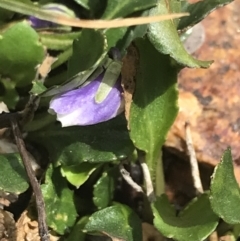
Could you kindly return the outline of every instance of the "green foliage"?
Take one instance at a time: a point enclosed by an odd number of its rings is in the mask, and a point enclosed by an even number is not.
[[[77,165],[83,162],[97,163],[112,162],[122,159],[129,155],[133,150],[133,145],[128,134],[123,116],[120,116],[108,122],[93,126],[81,127],[74,127],[62,128],[59,126],[51,126],[44,130],[33,132],[28,136],[29,140],[36,142],[46,147],[50,155],[51,160],[58,165],[60,164],[64,166],[72,166]]]
[[[215,170],[211,184],[211,195],[203,194],[194,200],[177,215],[175,210],[168,201],[165,195],[160,196],[164,191],[164,179],[160,154],[166,136],[178,112],[177,102],[178,98],[177,77],[180,70],[185,67],[196,68],[208,68],[212,62],[198,60],[186,52],[180,39],[178,30],[182,31],[200,21],[213,10],[232,1],[230,0],[206,0],[191,4],[186,1],[172,0],[104,0],[98,1],[80,0],[64,1],[42,0],[36,1],[24,0],[0,0],[0,98],[12,112],[21,111],[29,98],[30,94],[38,95],[41,99],[39,107],[34,114],[34,118],[20,128],[24,131],[26,144],[49,163],[43,163],[42,167],[46,166],[46,175],[40,178],[44,198],[48,227],[68,241],[86,241],[87,235],[106,235],[115,240],[134,241],[142,240],[142,222],[151,221],[154,215],[154,226],[166,237],[181,241],[198,241],[206,239],[217,227],[219,218],[230,224],[236,224],[230,228],[236,240],[239,235],[240,212],[239,208],[240,190],[234,176],[230,149],[226,150],[220,163]],[[81,87],[104,72],[108,75],[108,80],[104,82],[104,88],[111,92],[115,79],[109,79],[115,72],[115,68],[110,68],[110,57],[120,62],[125,58],[132,57],[133,65],[129,64],[128,86],[133,93],[130,110],[123,114],[103,123],[87,126],[75,126],[63,128],[56,121],[56,117],[47,112],[52,97]],[[108,20],[129,17],[143,17],[188,11],[190,15],[181,19],[177,19],[136,26],[97,30],[68,26],[68,31],[63,31],[66,26],[50,25],[56,21],[53,11],[44,11],[40,6],[52,2],[66,4],[68,8],[74,11],[78,19],[97,20]],[[0,190],[21,195],[30,186],[19,154],[0,154]],[[119,163],[131,169],[132,179],[142,186],[144,180],[141,171],[132,170],[130,163],[139,160],[139,152],[149,168],[157,200],[148,204],[147,198],[134,190],[124,181],[119,169]],[[44,63],[47,70],[51,70],[45,79],[38,80],[37,69],[47,55],[57,59],[53,64]],[[34,29],[30,24],[29,15],[51,23],[47,28]],[[131,44],[136,51],[134,57],[128,48]],[[143,211],[136,214],[133,209],[139,211],[139,198]],[[110,51],[112,47],[118,50],[116,56]],[[104,98],[99,98],[105,101],[108,92],[104,91]],[[122,203],[132,204],[132,209]],[[66,103],[65,109],[73,103]],[[103,110],[109,108],[107,103]],[[94,94],[94,100],[99,100]]]
[[[101,210],[96,212],[91,216],[90,215],[89,220],[85,227],[85,231],[92,233],[101,233],[109,236],[113,238],[117,238],[121,240],[129,241],[133,241],[142,240],[141,226],[141,222],[137,215],[128,207],[124,205],[120,204],[114,204],[116,205]]]
[[[182,13],[183,12],[189,12],[190,14],[191,15],[187,17],[183,17],[180,21],[178,27],[178,29],[183,29],[196,24],[206,17],[209,14],[216,9],[225,5],[232,2],[234,0],[211,0],[209,1],[199,1],[195,3],[191,4],[186,1],[187,2],[183,1]]]
[[[6,21],[11,19],[13,17],[14,13],[10,11],[3,9],[0,8],[0,24],[2,24]]]
[[[70,234],[66,240],[67,241],[84,241],[85,239],[86,234],[83,231],[84,228],[88,221],[89,217],[85,216],[79,220],[74,227]]]
[[[78,38],[81,34],[80,30],[76,32],[66,33],[47,33],[45,32],[41,33],[40,31],[39,36],[41,41],[43,45],[52,50],[65,50],[71,47],[72,47],[73,41],[74,39]]]
[[[212,210],[210,205],[209,198],[207,194],[202,194],[201,196],[195,199],[182,211],[176,216],[176,210],[169,203],[165,194],[158,198],[156,202],[152,204],[152,207],[154,215],[154,223],[157,229],[165,236],[169,238],[180,241],[200,241],[204,240],[213,232],[216,227],[218,223],[218,218],[216,214]]]
[[[48,89],[44,86],[44,85],[42,80],[35,80],[31,83],[33,84],[32,87],[31,91],[29,91],[33,94],[40,94],[46,90]]]
[[[153,178],[155,177],[156,165],[160,155],[160,149],[164,142],[166,135],[176,116],[178,110],[176,102],[177,102],[178,93],[176,87],[178,69],[171,64],[171,59],[167,56],[157,52],[150,42],[146,39],[139,39],[135,42],[139,52],[140,61],[139,71],[136,78],[136,87],[132,105],[131,104],[130,119],[129,123],[131,131],[130,134],[134,144],[138,148],[146,152],[146,161],[147,163]],[[155,62],[151,62],[153,58]]]
[[[36,66],[42,62],[44,57],[44,49],[39,40],[38,34],[32,29],[26,21],[23,21],[12,25],[2,31],[0,37],[0,74],[3,78],[7,78],[18,86],[23,86],[31,84],[31,81],[35,78],[36,72]]]
[[[28,182],[28,178],[22,163],[21,158],[18,153],[12,153],[10,154],[1,154],[0,157],[0,190],[2,190],[5,192],[9,192],[17,194],[19,194],[27,190],[28,186],[29,188]]]
[[[0,81],[2,85],[2,88],[4,88],[4,91],[0,97],[0,100],[4,102],[9,108],[15,108],[15,106],[19,100],[19,96],[17,92],[16,91],[15,87],[15,83],[11,81],[10,81],[6,78],[7,79],[1,78],[0,77]]]
[[[148,8],[153,7],[158,2],[155,0],[151,0],[147,1],[143,0],[130,1],[126,0],[113,0],[108,3],[106,8],[102,17],[104,19],[111,19],[115,18],[124,17],[134,12],[144,10]]]
[[[215,169],[212,179],[211,184],[211,192],[210,201],[214,212],[226,222],[232,224],[240,224],[240,209],[239,205],[240,201],[240,190],[237,182],[234,175],[233,164],[230,147],[224,153],[222,157],[220,162]]]
[[[79,165],[71,166],[65,166],[67,167],[62,166],[61,169],[62,176],[66,177],[66,178],[70,183],[78,188],[83,184],[86,182],[89,177],[100,165],[100,164],[91,163],[85,162],[87,163],[80,163]]]
[[[93,200],[94,204],[99,208],[97,209],[102,209],[107,207],[109,205],[113,198],[116,179],[116,175],[117,173],[116,168],[112,168],[103,172],[101,177],[98,180],[94,186],[93,195],[94,195]],[[105,193],[104,194],[104,195],[101,194]]]
[[[151,42],[156,49],[160,52],[164,54],[168,54],[180,64],[189,67],[193,68],[200,67],[206,68],[210,66],[211,62],[207,61],[203,61],[197,60],[189,54],[187,52],[184,48],[182,43],[179,37],[176,27],[176,23],[170,20],[159,22],[157,23],[153,23],[149,25],[148,37]],[[167,6],[165,1],[160,1],[156,7],[150,10],[150,15],[154,15],[165,14],[169,13]],[[171,12],[175,12],[174,8]],[[173,5],[175,7],[177,6]]]
[[[47,217],[47,224],[55,231],[60,234],[65,234],[63,233],[69,232],[69,228],[73,226],[77,215],[74,203],[73,195],[73,191],[69,190],[67,184],[66,180],[62,178],[59,168],[54,168],[50,167],[47,172],[45,184],[42,185],[42,191],[44,198]]]
[[[73,46],[73,54],[69,60],[68,65],[68,77],[71,77],[75,75],[84,70],[88,69],[94,65],[100,58],[104,52],[106,47],[104,41],[105,43],[104,37],[101,32],[93,30],[84,29],[83,31],[82,29],[81,35],[74,41]],[[91,46],[91,48],[88,47]]]

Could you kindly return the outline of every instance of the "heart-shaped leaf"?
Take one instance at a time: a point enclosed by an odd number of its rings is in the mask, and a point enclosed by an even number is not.
[[[233,162],[230,147],[224,153],[220,162],[215,169],[212,177],[211,186],[211,192],[210,201],[214,212],[226,222],[232,224],[240,224],[240,205],[239,207],[240,199],[240,191],[239,186],[235,178],[233,168]]]
[[[50,126],[45,129],[41,129],[40,131],[32,132],[28,135],[29,140],[36,142],[46,147],[49,152],[50,157],[53,162],[65,166],[71,166],[78,165],[83,162],[101,163],[106,162],[116,161],[127,156],[132,152],[134,148],[129,136],[126,126],[126,121],[123,115],[121,115],[107,122],[96,125],[83,127],[78,126],[74,127],[61,128],[60,126]]]
[[[216,214],[212,210],[210,205],[209,198],[207,194],[203,194],[198,198],[194,199],[184,210],[180,212],[178,216],[176,215],[176,211],[173,206],[169,203],[166,195],[161,195],[163,196],[157,198],[157,201],[152,204],[152,208],[154,216],[154,224],[157,229],[165,236],[169,238],[180,241],[201,241],[206,239],[215,229],[218,223],[218,218]]]
[[[45,184],[42,185],[42,192],[44,197],[46,214],[47,218],[47,222],[48,226],[58,233],[63,234],[69,231],[69,228],[74,225],[77,214],[76,209],[74,205],[73,192],[68,187],[67,181],[61,175],[59,167],[53,169],[51,165],[48,170],[46,176]]]
[[[94,233],[100,233],[105,234],[113,238],[126,241],[133,241],[142,240],[141,220],[138,217],[130,208],[124,205],[120,204],[116,204],[116,205],[106,208],[94,213],[89,219],[89,222],[86,224],[85,229],[87,232]]]
[[[36,73],[36,68],[43,60],[45,55],[43,46],[39,41],[39,36],[30,26],[26,21],[24,21],[11,25],[1,33],[0,38],[0,73],[4,78],[8,78],[18,86],[23,86],[31,84],[35,77]]]
[[[25,170],[23,166],[21,158],[18,153],[11,153],[9,154],[1,154],[0,157],[0,189],[6,192],[9,192],[17,194],[24,193],[22,192],[26,191],[29,186],[28,182],[28,178]]]

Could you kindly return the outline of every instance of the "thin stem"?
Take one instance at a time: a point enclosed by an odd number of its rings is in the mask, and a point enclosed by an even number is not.
[[[217,231],[215,231],[209,236],[208,240],[209,238],[209,241],[218,241],[219,240],[218,236]]]
[[[39,105],[40,99],[38,96],[32,95],[31,95],[28,102],[25,107],[23,111],[20,112],[20,113],[22,116],[20,122],[20,126],[23,126],[28,123],[31,122],[34,116],[35,112],[37,109]]]
[[[127,183],[135,190],[138,192],[144,193],[143,192],[143,190],[141,186],[140,186],[135,182],[134,182],[129,173],[124,167],[121,163],[119,167],[120,171],[120,174],[121,172],[122,176]]]
[[[144,180],[146,188],[146,194],[150,203],[154,201],[155,201],[156,197],[155,197],[153,185],[150,172],[148,167],[145,161],[145,154],[144,154],[139,151],[138,152],[140,164],[142,168],[143,172]]]
[[[186,122],[185,125],[186,136],[186,140],[187,148],[189,153],[190,159],[191,168],[192,176],[195,188],[199,195],[200,194],[204,192],[203,189],[199,171],[198,164],[195,151],[193,145],[193,144],[190,127],[189,123]]]
[[[159,160],[157,162],[156,171],[155,186],[155,190],[156,196],[160,196],[165,193],[165,186],[164,173],[163,169],[162,154],[162,150],[159,155]]]
[[[39,234],[41,241],[49,241],[48,230],[48,229],[46,222],[46,218],[45,207],[43,196],[41,191],[40,186],[32,168],[30,158],[26,149],[24,141],[16,119],[12,117],[11,121],[11,125],[14,137],[21,157],[26,171],[31,185],[35,194],[36,199],[36,203],[38,214]]]

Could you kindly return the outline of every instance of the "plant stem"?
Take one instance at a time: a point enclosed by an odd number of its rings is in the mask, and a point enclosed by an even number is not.
[[[189,152],[191,169],[193,181],[194,182],[194,186],[197,192],[197,194],[200,194],[204,192],[203,189],[199,171],[198,164],[195,151],[193,145],[193,144],[190,127],[189,123],[186,122],[185,126],[186,136],[186,141],[188,152]]]
[[[159,158],[159,160],[155,163],[157,163],[156,170],[155,188],[156,197],[157,196],[161,196],[164,192],[165,194],[165,186],[164,173],[163,168],[162,155],[162,151],[160,151]]]

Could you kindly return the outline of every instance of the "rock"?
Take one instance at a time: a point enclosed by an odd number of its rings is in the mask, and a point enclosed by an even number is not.
[[[179,86],[180,90],[179,99],[179,114],[167,137],[166,146],[174,149],[180,152],[186,152],[184,125],[186,121],[190,122],[193,141],[198,161],[216,166],[221,157],[224,150],[231,145],[233,158],[235,165],[235,172],[237,180],[240,184],[240,153],[239,149],[240,145],[240,60],[239,56],[240,50],[240,19],[238,11],[240,7],[240,1],[236,1],[210,14],[202,23],[205,29],[206,40],[200,49],[194,54],[198,59],[207,60],[215,60],[209,69],[185,69],[180,73],[179,80]]]

